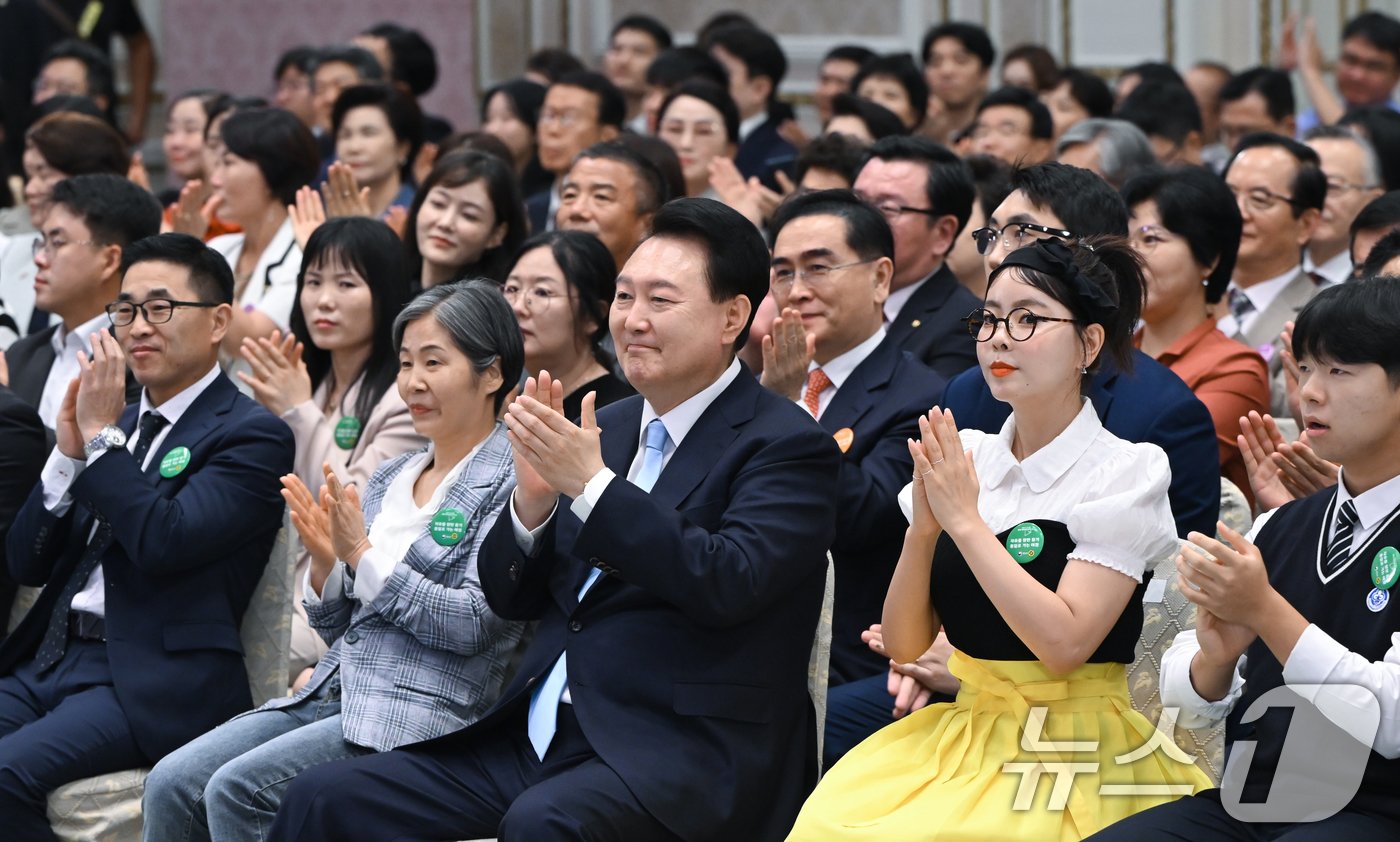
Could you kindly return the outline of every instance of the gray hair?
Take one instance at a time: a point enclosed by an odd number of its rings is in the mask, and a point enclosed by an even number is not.
[[[1306,131],[1302,137],[1304,143],[1319,139],[1328,139],[1345,140],[1355,143],[1363,151],[1363,186],[1370,188],[1385,188],[1383,173],[1377,151],[1371,141],[1350,126],[1320,125]]]
[[[1099,154],[1100,165],[1106,181],[1116,189],[1121,188],[1128,178],[1145,168],[1155,165],[1156,161],[1149,139],[1143,131],[1130,122],[1111,118],[1090,118],[1075,124],[1063,133],[1056,145],[1056,157],[1069,147],[1083,143],[1096,143]]]
[[[498,414],[506,396],[519,380],[523,367],[523,342],[516,317],[501,292],[499,285],[489,279],[472,279],[430,287],[412,300],[395,319],[392,331],[394,347],[400,350],[407,325],[430,314],[450,335],[454,343],[470,360],[478,376],[499,360],[503,382],[495,397],[495,409]]]

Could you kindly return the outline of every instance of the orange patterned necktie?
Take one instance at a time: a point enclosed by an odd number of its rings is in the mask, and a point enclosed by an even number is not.
[[[815,418],[819,416],[819,399],[823,391],[834,385],[824,371],[819,367],[809,372],[804,400],[806,406]]]

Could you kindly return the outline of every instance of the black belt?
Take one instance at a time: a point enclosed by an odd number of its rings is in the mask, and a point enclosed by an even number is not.
[[[86,612],[72,611],[68,617],[68,628],[70,637],[75,639],[101,641],[105,641],[105,619]]]

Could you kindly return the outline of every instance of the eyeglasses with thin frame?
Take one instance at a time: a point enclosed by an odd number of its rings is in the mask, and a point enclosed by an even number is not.
[[[59,239],[49,239],[41,236],[32,242],[31,249],[32,258],[37,258],[42,252],[50,261],[54,258],[58,250],[67,245],[103,245],[97,241],[92,240],[84,241],[71,241]]]
[[[1338,193],[1348,192],[1358,190],[1368,190],[1377,189],[1378,185],[1368,184],[1362,184],[1351,182],[1341,179],[1327,179],[1327,191],[1329,196]]]
[[[821,286],[833,272],[844,269],[873,262],[880,258],[872,258],[834,265],[828,265],[820,263],[811,263],[804,267],[797,267],[786,265],[773,267],[772,286],[775,292],[787,293],[797,278],[809,286]]]
[[[502,293],[506,300],[511,306],[515,306],[523,300],[523,307],[534,315],[542,314],[547,310],[554,299],[562,296],[558,293],[541,286],[534,286],[527,291],[521,284],[509,282],[502,289]]]
[[[1227,185],[1241,208],[1260,213],[1268,212],[1282,202],[1296,207],[1298,203],[1294,197],[1282,195],[1262,187],[1252,188],[1242,193],[1237,187]]]
[[[1064,240],[1073,240],[1077,238],[1073,232],[1029,222],[1015,222],[998,229],[990,226],[977,229],[971,232],[970,236],[975,240],[978,253],[985,256],[990,253],[995,242],[1000,239],[1005,249],[1013,251],[1027,244],[1026,234],[1028,231]]]
[[[1038,324],[1045,322],[1077,323],[1076,319],[1044,316],[1025,308],[1015,308],[1004,317],[998,317],[985,308],[980,308],[971,312],[965,320],[969,333],[979,342],[989,342],[995,335],[998,324],[1005,325],[1007,335],[1014,341],[1026,341],[1032,337]]]
[[[872,205],[889,220],[895,220],[906,213],[914,213],[933,217],[940,215],[931,208],[919,208],[902,205],[892,201],[887,201]]]
[[[1169,242],[1173,239],[1164,227],[1156,225],[1144,225],[1130,231],[1129,244],[1141,254],[1150,254],[1161,244]]]
[[[181,307],[206,309],[221,306],[215,303],[183,301],[161,298],[154,298],[144,302],[122,301],[114,302],[106,306],[105,310],[112,324],[116,327],[124,327],[133,324],[138,311],[150,325],[164,324],[171,320],[176,309]]]

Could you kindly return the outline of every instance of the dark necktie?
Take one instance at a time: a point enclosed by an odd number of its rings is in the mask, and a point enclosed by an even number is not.
[[[36,664],[42,671],[57,663],[65,652],[68,634],[69,615],[73,599],[86,585],[92,574],[100,564],[103,552],[110,537],[110,526],[100,515],[96,515],[97,529],[92,538],[87,544],[83,556],[65,584],[58,600],[54,605],[44,637],[35,655]],[[142,416],[139,426],[139,436],[133,454],[139,465],[143,463],[155,437],[168,422],[164,417],[153,411],[148,411]]]
[[[1234,317],[1237,323],[1241,322],[1245,315],[1253,311],[1255,308],[1252,302],[1244,292],[1238,289],[1231,289],[1228,293],[1228,304],[1231,315]]]
[[[1336,527],[1329,542],[1323,571],[1324,575],[1330,577],[1343,566],[1351,555],[1351,548],[1355,524],[1359,519],[1352,499],[1341,504],[1338,511]]]

